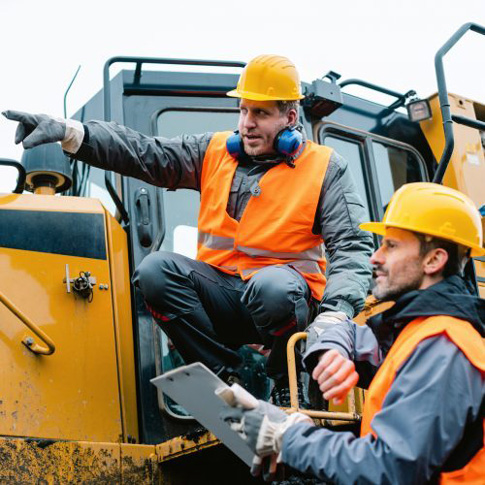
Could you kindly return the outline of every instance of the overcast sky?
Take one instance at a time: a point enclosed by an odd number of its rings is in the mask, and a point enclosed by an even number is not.
[[[0,110],[13,109],[63,116],[63,95],[78,65],[83,66],[68,98],[68,115],[74,114],[101,86],[103,63],[114,55],[218,59],[246,61],[260,53],[275,53],[287,56],[295,62],[303,80],[309,82],[331,70],[339,72],[343,78],[357,77],[403,92],[414,88],[423,98],[436,91],[433,58],[438,49],[462,24],[471,21],[485,26],[485,0],[310,0],[293,1],[253,0],[230,2],[226,0],[189,1],[185,0],[139,0],[132,2],[105,0],[64,1],[60,0],[0,0],[0,47],[1,51]],[[485,102],[485,37],[469,32],[445,60],[449,90]],[[15,124],[0,117],[0,157],[20,158],[22,149],[13,144]]]

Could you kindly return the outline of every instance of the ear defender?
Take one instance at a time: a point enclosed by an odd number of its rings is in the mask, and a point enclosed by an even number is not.
[[[238,159],[244,152],[243,143],[238,131],[235,131],[232,135],[227,138],[226,143],[226,148],[228,152],[233,158]]]
[[[301,132],[294,126],[288,127],[280,131],[276,136],[274,142],[274,149],[280,154],[287,156],[292,156],[298,151],[301,146],[303,142],[303,137]]]

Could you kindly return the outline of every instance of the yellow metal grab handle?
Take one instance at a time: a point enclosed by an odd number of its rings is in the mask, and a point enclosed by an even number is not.
[[[36,325],[13,304],[5,295],[0,292],[0,302],[2,303],[26,325],[40,340],[42,340],[47,347],[42,346],[37,344],[32,337],[24,337],[22,342],[28,349],[37,354],[50,355],[55,352],[55,345],[53,341]]]
[[[290,337],[287,344],[287,359],[289,383],[290,401],[291,407],[289,412],[299,412],[307,415],[313,418],[334,420],[351,421],[355,421],[359,419],[359,416],[356,412],[355,399],[355,395],[353,392],[348,394],[348,407],[351,412],[346,413],[342,412],[335,412],[299,409],[298,394],[298,385],[295,352],[295,346],[298,341],[307,339],[307,332],[297,332]]]

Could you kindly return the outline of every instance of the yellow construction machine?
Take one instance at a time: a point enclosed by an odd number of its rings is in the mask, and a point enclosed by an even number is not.
[[[151,318],[140,295],[129,280],[134,269],[148,253],[162,249],[195,256],[199,194],[186,190],[170,191],[67,159],[57,144],[25,152],[22,163],[1,159],[0,171],[14,171],[12,192],[0,195],[0,483],[145,483],[190,484],[257,483],[245,465],[176,403],[162,395],[149,380],[181,364],[181,358]],[[422,100],[413,90],[403,94],[359,79],[340,80],[335,72],[302,86],[304,94],[300,120],[311,140],[333,147],[348,160],[359,192],[365,204],[369,220],[380,220],[394,191],[407,182],[434,180],[467,193],[485,213],[485,104],[462,95],[447,93],[442,59],[449,49],[469,30],[485,35],[485,27],[466,23],[436,54],[438,93]],[[227,129],[236,126],[238,111],[237,101],[224,95],[237,84],[237,74],[223,72],[227,68],[242,68],[244,64],[235,62],[119,57],[106,62],[103,88],[73,117],[81,121],[92,119],[113,120],[149,135],[170,136]],[[322,426],[358,422],[363,396],[358,389],[344,406],[323,411],[308,411]],[[261,398],[268,396],[269,383],[264,373],[264,356],[252,347],[242,348],[249,388]],[[470,285],[485,298],[485,258],[477,258],[465,273]],[[386,106],[347,93],[351,84],[389,95],[395,101]],[[380,307],[371,299],[356,320],[362,322]],[[111,78],[110,67],[117,63],[131,63],[135,69],[124,69]],[[172,65],[198,66],[197,71],[169,71]],[[291,386],[293,410],[299,407],[295,385]],[[206,66],[215,66],[220,73],[204,72]],[[165,66],[165,70],[146,70],[146,66]]]

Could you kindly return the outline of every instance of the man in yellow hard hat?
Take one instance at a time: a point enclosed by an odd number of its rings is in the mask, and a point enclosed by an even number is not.
[[[294,468],[333,483],[413,484],[430,483],[485,483],[484,411],[485,399],[485,301],[470,292],[462,277],[463,269],[469,258],[484,255],[481,218],[473,202],[459,191],[431,183],[412,183],[404,186],[393,195],[382,222],[362,223],[362,228],[383,236],[382,245],[371,257],[375,276],[374,296],[382,301],[396,301],[393,307],[369,319],[366,325],[359,326],[350,321],[337,325],[327,325],[318,342],[309,349],[304,359],[325,398],[341,402],[356,383],[367,389],[359,438],[350,432],[337,432],[314,427],[310,419],[302,415],[285,415],[281,410],[266,403],[251,411],[228,409],[224,416],[261,457],[279,454],[282,461]]]
[[[358,313],[363,306],[371,274],[368,258],[372,250],[372,238],[358,227],[365,214],[346,161],[330,149],[307,140],[299,122],[299,102],[303,97],[296,67],[282,56],[265,55],[254,58],[242,72],[236,89],[227,94],[240,98],[238,131],[183,136],[173,139],[149,137],[117,124],[95,121],[84,123],[10,111],[3,114],[19,123],[15,139],[27,148],[46,142],[61,141],[63,148],[73,157],[93,165],[172,189],[189,188],[202,193],[198,225],[198,252],[196,261],[176,253],[157,251],[147,256],[136,270],[133,281],[143,294],[149,310],[187,362],[200,361],[228,380],[242,362],[236,348],[245,343],[262,343],[271,349],[266,371],[276,381],[272,401],[281,405],[288,402],[286,359],[286,343],[291,334],[307,325],[314,313],[320,313],[319,321],[341,321]],[[324,243],[330,258],[327,280]]]

